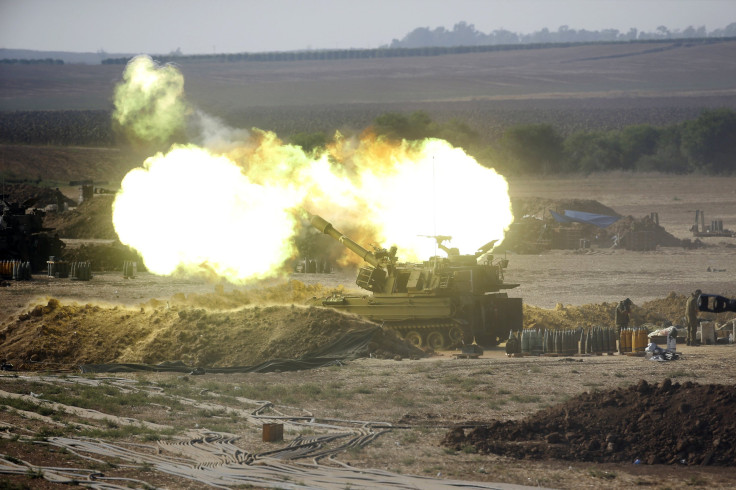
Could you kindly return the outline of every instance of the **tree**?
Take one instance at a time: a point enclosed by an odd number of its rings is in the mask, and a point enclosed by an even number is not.
[[[687,173],[691,170],[687,160],[680,150],[680,134],[679,127],[672,126],[661,131],[656,150],[651,154],[642,156],[637,162],[637,171],[646,172],[657,171],[655,172],[677,173],[682,174]]]
[[[621,168],[625,170],[634,170],[637,165],[637,161],[642,157],[653,154],[657,149],[657,145],[659,138],[659,131],[653,127],[648,125],[636,125],[627,127],[620,132],[618,136],[618,143],[621,153]]]
[[[500,141],[501,150],[504,156],[509,159],[508,164],[519,173],[553,173],[562,170],[561,166],[563,153],[563,139],[553,126],[546,124],[532,124],[509,128],[504,134]]]
[[[458,119],[452,119],[445,124],[441,125],[436,133],[436,137],[446,140],[454,146],[463,148],[467,150],[476,146],[480,139],[479,133],[471,128],[467,123]]]
[[[301,147],[305,153],[310,153],[316,150],[322,149],[326,146],[328,139],[327,135],[323,132],[316,132],[312,133],[302,132],[293,135],[290,139],[291,144],[296,145]]]
[[[397,139],[416,140],[434,136],[436,132],[436,126],[432,121],[429,115],[422,111],[417,111],[408,116],[400,113],[386,113],[377,117],[374,122],[374,130],[376,134],[386,136],[392,139]]]
[[[566,139],[565,144],[565,152],[567,161],[571,168],[582,172],[587,173],[612,170],[620,167],[620,152],[617,142],[606,133],[590,132],[580,132],[574,134]]]
[[[728,109],[706,110],[695,120],[683,123],[681,146],[683,153],[687,158],[693,169],[716,173],[733,173],[736,168],[736,112]]]

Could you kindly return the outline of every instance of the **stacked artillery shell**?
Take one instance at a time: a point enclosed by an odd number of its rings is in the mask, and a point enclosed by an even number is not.
[[[596,326],[585,329],[580,329],[574,333],[577,340],[579,338],[580,345],[579,352],[582,354],[593,354],[612,353],[616,351],[617,347],[617,336],[615,328]]]
[[[521,353],[528,355],[541,355],[543,352],[544,340],[542,332],[537,329],[523,329],[521,333]]]
[[[632,337],[631,348],[631,352],[638,353],[644,352],[647,346],[648,342],[648,333],[647,329],[642,327],[632,329],[631,335]]]
[[[543,343],[542,332],[537,329],[532,329],[532,355],[540,356],[543,352]]]
[[[77,280],[86,281],[90,280],[92,276],[91,271],[91,265],[89,261],[83,261],[81,262],[75,262],[71,263],[70,270],[70,275],[72,280]]]
[[[13,280],[31,280],[31,267],[30,262],[26,261],[26,262],[15,260],[10,262],[10,266]]]
[[[578,353],[578,347],[579,329],[570,329],[565,332],[565,348],[563,353],[566,355],[573,355]]]
[[[573,355],[578,352],[578,344],[581,333],[581,328],[574,329],[554,330],[546,329],[542,332],[538,332],[542,341],[542,353],[547,354]]]
[[[523,329],[521,333],[521,353],[524,354],[530,354],[530,334],[529,329]]]
[[[29,261],[13,260],[0,261],[0,277],[16,280],[31,280],[31,265]]]
[[[622,328],[620,331],[620,341],[619,339],[621,353],[630,353],[632,350],[632,344],[631,329],[627,328]]]
[[[135,278],[137,271],[137,262],[131,261],[124,261],[123,266],[123,277],[127,279],[128,278]]]
[[[618,335],[615,328],[608,328],[608,348],[609,346],[608,352],[612,354],[618,350],[618,346],[615,344],[618,339]]]

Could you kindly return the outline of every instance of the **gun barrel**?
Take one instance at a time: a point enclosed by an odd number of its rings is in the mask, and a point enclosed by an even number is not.
[[[361,246],[357,243],[337,230],[328,222],[320,216],[309,214],[310,223],[318,230],[322,233],[327,235],[344,245],[344,246],[375,267],[379,267],[379,262],[375,255]]]
[[[698,310],[703,311],[716,313],[727,312],[736,312],[736,300],[727,298],[719,295],[705,294],[701,294],[698,299]]]

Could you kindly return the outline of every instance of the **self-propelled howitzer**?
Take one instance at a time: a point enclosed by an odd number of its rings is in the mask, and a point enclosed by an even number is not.
[[[360,267],[356,281],[358,286],[372,293],[371,295],[351,295],[337,294],[318,300],[320,304],[356,314],[381,323],[418,346],[428,346],[436,350],[474,341],[483,346],[497,345],[510,330],[520,330],[522,326],[522,298],[509,298],[505,291],[519,285],[504,283],[503,272],[509,262],[504,259],[495,262],[489,253],[492,243],[486,244],[475,255],[462,255],[441,245],[441,240],[450,237],[436,237],[441,248],[448,253],[447,257],[434,256],[421,263],[402,263],[397,260],[397,247],[369,251],[336,229],[320,216],[310,215],[310,222],[316,229],[338,241],[370,265]]]

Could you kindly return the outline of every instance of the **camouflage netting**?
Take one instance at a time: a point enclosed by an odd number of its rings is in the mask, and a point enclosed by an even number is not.
[[[512,200],[512,205],[515,221],[501,247],[521,253],[533,253],[550,248],[579,248],[581,239],[587,241],[590,245],[607,248],[616,246],[636,250],[648,250],[660,246],[670,247],[693,246],[691,240],[680,240],[661,227],[651,215],[638,218],[630,216],[623,217],[604,229],[588,223],[558,223],[551,214],[551,210],[563,215],[565,210],[571,210],[610,216],[620,216],[616,211],[594,200],[571,199],[567,200],[556,200],[537,198],[520,198]]]
[[[550,209],[562,214],[565,209],[613,216],[618,216],[617,212],[611,208],[595,200],[571,199],[556,200],[541,198],[516,198],[512,200],[512,208],[515,219],[520,219],[525,216],[533,216],[541,219],[548,216]]]

